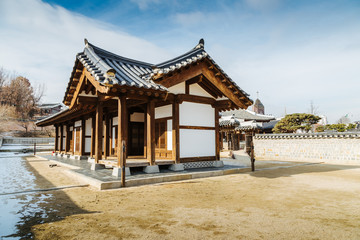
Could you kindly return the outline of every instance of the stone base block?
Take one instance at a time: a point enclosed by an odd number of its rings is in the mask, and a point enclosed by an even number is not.
[[[98,164],[94,163],[91,165],[91,170],[95,171],[98,170],[106,168],[104,167],[106,166],[102,164]]]
[[[143,168],[143,171],[146,173],[157,173],[161,172],[159,170],[159,166],[157,165],[153,165],[151,166],[147,166]]]
[[[76,160],[88,160],[88,156],[73,155],[70,155],[70,158]]]
[[[90,157],[88,157],[87,161],[90,163],[95,163],[95,159]]]
[[[173,164],[169,166],[169,170],[174,171],[183,171],[184,169],[184,165],[182,164]]]
[[[121,168],[118,168],[114,167],[113,169],[112,176],[119,177],[121,177]],[[130,168],[129,167],[125,167],[125,176],[129,176],[131,175],[130,170]]]
[[[223,161],[214,161],[213,163],[213,167],[219,168],[224,167],[224,165]]]

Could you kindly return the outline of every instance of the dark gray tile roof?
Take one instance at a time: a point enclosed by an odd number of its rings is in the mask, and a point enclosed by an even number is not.
[[[144,78],[149,78],[151,79],[154,75],[159,74],[167,74],[171,72],[181,68],[205,58],[209,59],[220,72],[243,94],[248,97],[249,95],[238,86],[223,70],[209,55],[204,49],[204,40],[200,39],[199,43],[191,50],[189,52],[167,61],[153,66],[153,72],[148,75],[145,75]]]
[[[77,53],[77,58],[95,78],[98,81],[104,85],[111,84],[111,85],[116,84],[123,85],[159,90],[167,90],[166,88],[160,85],[155,83],[151,80],[142,78],[141,76],[148,74],[152,72],[151,64],[126,58],[112,53],[95,46],[91,44],[85,40],[86,45],[84,51],[78,54]],[[107,73],[115,73],[115,78],[111,78]]]

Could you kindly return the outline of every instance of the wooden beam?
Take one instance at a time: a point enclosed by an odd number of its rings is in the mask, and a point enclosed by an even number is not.
[[[220,160],[220,143],[219,126],[219,112],[218,108],[213,109],[215,110],[215,145],[216,143],[215,149],[216,147],[215,152],[216,159],[214,160]]]
[[[76,103],[78,104],[91,105],[96,105],[98,101],[98,98],[96,97],[90,97],[82,96],[78,96]]]
[[[122,187],[125,187],[125,174],[127,145],[127,132],[128,120],[126,104],[126,96],[123,95],[118,98],[118,136],[117,153],[117,157],[118,163],[117,164],[118,168],[121,168],[121,177]]]
[[[206,78],[213,84],[228,98],[238,106],[242,108],[246,109],[248,106],[239,99],[239,97],[233,94],[232,90],[228,89],[227,86],[224,85],[219,78],[217,78],[213,72],[208,70],[209,69],[205,68],[204,69],[203,73]]]
[[[109,155],[109,129],[110,131],[109,124],[110,120],[109,115],[108,113],[105,113],[105,117],[104,134],[104,159],[108,159],[107,158]]]
[[[82,75],[81,75],[79,83],[78,83],[75,91],[72,97],[70,106],[69,107],[70,109],[74,107],[75,103],[76,103],[77,97],[80,93],[84,85],[85,78],[84,71]]]
[[[96,109],[96,121],[95,136],[96,134],[95,141],[95,163],[98,164],[102,157],[102,146],[103,120],[103,102],[98,102]]]
[[[213,103],[213,107],[220,109],[221,108],[226,108],[226,109],[231,107],[232,103],[230,100],[218,100],[220,101],[216,101],[214,105]]]
[[[215,99],[207,97],[192,95],[182,94],[178,94],[177,99],[179,103],[182,103],[184,101],[198,103],[209,104],[213,104],[217,101]]]
[[[84,128],[86,128],[85,124],[85,120],[83,117],[81,120],[81,138],[80,153],[81,156],[85,155],[85,133],[86,129]]]
[[[96,130],[96,115],[92,116],[91,135],[91,150],[90,155],[92,158],[95,154],[95,144],[96,132],[95,128]]]
[[[58,133],[59,129],[59,126],[57,125],[55,125],[55,143],[54,150],[55,152],[58,151],[59,139],[58,140],[59,136],[59,131]]]
[[[150,165],[154,165],[155,163],[155,104],[154,100],[150,100],[147,105],[147,159]]]
[[[174,101],[172,105],[172,119],[173,117],[172,126],[172,157],[174,160],[176,164],[180,163],[179,156],[180,158],[179,143],[179,103],[176,101]]]
[[[60,127],[60,147],[59,151],[62,151],[63,149],[63,124],[61,124]]]
[[[108,93],[110,90],[110,88],[105,86],[101,85],[99,81],[95,80],[95,78],[91,75],[92,74],[88,72],[86,68],[84,68],[84,72],[86,77],[95,88],[95,89],[101,93]]]
[[[160,84],[167,88],[175,85],[182,82],[193,78],[201,74],[202,72],[202,67],[203,65],[199,64],[201,65],[194,65],[187,69],[183,69],[181,72],[181,75],[180,73],[176,73],[172,76],[168,77],[164,77],[162,80],[158,81],[155,80],[155,82]]]
[[[189,129],[204,130],[215,130],[215,127],[198,126],[189,126],[181,125],[180,124],[179,129]]]

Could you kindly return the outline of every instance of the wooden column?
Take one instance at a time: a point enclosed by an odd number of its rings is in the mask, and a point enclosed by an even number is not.
[[[81,138],[80,142],[81,140],[80,149],[80,155],[83,156],[85,152],[85,134],[86,128],[85,123],[85,119],[81,119]]]
[[[172,133],[172,157],[174,160],[176,164],[180,163],[179,144],[179,103],[175,100],[172,105],[173,126]]]
[[[147,158],[147,110],[145,107],[144,116],[144,158],[148,159]]]
[[[65,152],[67,153],[69,150],[70,145],[69,138],[69,125],[67,124],[65,125],[66,129],[65,142]]]
[[[106,160],[109,155],[109,145],[110,147],[109,142],[110,142],[109,135],[109,123],[110,117],[109,119],[109,114],[105,114],[105,118],[104,133],[104,157]]]
[[[214,160],[220,160],[220,144],[219,127],[219,111],[216,107],[215,110],[215,139],[216,149],[215,153],[216,159]]]
[[[150,164],[151,165],[155,165],[155,104],[154,100],[150,100],[147,104],[147,159]]]
[[[127,128],[128,123],[126,103],[126,96],[120,96],[118,100],[118,138],[117,151],[118,167],[123,169],[126,165],[126,161],[127,141],[127,134],[128,126]]]
[[[91,133],[91,150],[90,155],[92,158],[95,154],[95,145],[96,133],[95,129],[97,128],[95,128],[96,122],[96,116],[92,116],[92,120]]]
[[[63,150],[63,126],[61,123],[60,130],[60,150],[59,148],[60,152]]]
[[[59,136],[58,131],[59,130],[59,126],[57,125],[55,125],[55,143],[54,150],[55,152],[58,151],[59,142],[59,138],[58,140]]]
[[[230,147],[229,133],[229,131],[226,132],[227,146],[227,150],[231,150]]]
[[[102,142],[103,124],[103,102],[99,101],[96,108],[96,119],[95,136],[95,162],[97,165],[100,159],[101,161],[102,155]]]

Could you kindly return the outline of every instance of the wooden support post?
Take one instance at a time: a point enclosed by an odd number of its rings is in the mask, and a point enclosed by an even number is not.
[[[69,140],[70,139],[69,136],[69,125],[67,124],[65,125],[66,129],[65,142],[65,152],[67,153],[69,150],[70,145]]]
[[[172,114],[173,118],[172,127],[172,157],[174,160],[176,164],[180,163],[179,149],[179,103],[175,101],[174,101],[172,105]]]
[[[144,158],[147,159],[147,110],[145,107],[144,116]]]
[[[147,105],[147,159],[151,166],[155,164],[155,104],[154,100],[150,100]]]
[[[102,137],[103,129],[102,131],[103,125],[103,102],[99,101],[96,108],[96,117],[95,138],[95,163],[98,164],[102,157]]]
[[[233,150],[235,150],[235,144],[234,139],[235,141],[234,134],[236,133],[232,132],[231,135],[231,150],[235,151]]]
[[[58,151],[59,140],[58,137],[59,139],[58,129],[59,131],[59,126],[57,125],[55,125],[55,143],[54,150],[55,152]]]
[[[109,139],[110,141],[109,136],[109,123],[110,117],[109,119],[109,114],[105,114],[105,118],[104,133],[104,157],[106,160],[109,155]]]
[[[61,123],[60,130],[60,153],[63,149],[63,126]]]
[[[125,175],[126,159],[127,153],[126,155],[127,147],[127,130],[128,120],[126,104],[126,96],[123,95],[119,97],[118,102],[118,138],[117,151],[118,167],[121,168],[121,186],[125,188]]]
[[[226,134],[227,146],[227,150],[230,150],[230,144],[229,135],[229,131],[227,131]]]
[[[81,133],[80,148],[80,155],[83,156],[85,152],[85,134],[86,128],[85,123],[85,119],[81,119]]]
[[[92,120],[91,133],[91,150],[90,155],[92,158],[95,154],[95,145],[96,133],[95,129],[97,128],[95,128],[96,122],[96,116],[92,116]]]
[[[220,145],[219,128],[219,111],[216,107],[215,110],[215,138],[216,150],[215,154],[216,158],[215,160],[220,160]]]

